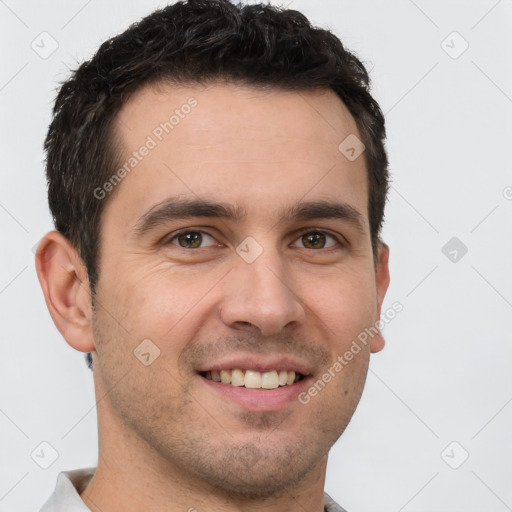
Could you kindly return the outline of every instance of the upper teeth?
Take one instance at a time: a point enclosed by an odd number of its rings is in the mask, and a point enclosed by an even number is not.
[[[301,376],[294,371],[289,371],[283,370],[279,371],[275,370],[266,372],[260,372],[252,370],[232,369],[234,370],[214,370],[206,372],[205,377],[210,380],[236,386],[244,386],[247,388],[256,389],[260,388],[265,389],[275,389],[280,386],[291,385]]]

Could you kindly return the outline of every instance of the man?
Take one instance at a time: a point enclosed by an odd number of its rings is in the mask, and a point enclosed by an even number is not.
[[[52,319],[70,346],[85,353],[93,371],[98,411],[99,453],[97,468],[60,473],[55,491],[42,510],[138,511],[303,510],[314,512],[344,510],[323,493],[328,452],[349,423],[363,390],[370,354],[382,349],[385,341],[376,327],[389,281],[388,248],[379,238],[388,184],[384,122],[380,109],[368,92],[368,77],[362,64],[330,32],[313,28],[300,12],[261,5],[236,6],[225,0],[197,0],[176,4],[157,11],[101,46],[96,55],[78,68],[60,90],[45,145],[50,206],[57,230],[47,233],[38,248],[35,266]]]

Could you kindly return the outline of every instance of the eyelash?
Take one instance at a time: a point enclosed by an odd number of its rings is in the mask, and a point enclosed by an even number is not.
[[[334,250],[346,247],[347,244],[338,237],[331,233],[331,232],[320,229],[308,228],[298,233],[296,240],[300,239],[303,235],[311,233],[317,234],[319,233],[325,235],[334,239],[338,246],[336,246],[318,249],[309,249],[312,251],[323,251]],[[190,248],[182,247],[177,244],[172,244],[172,241],[181,235],[189,233],[197,233],[206,234],[212,238],[216,238],[207,232],[199,229],[195,229],[185,228],[174,233],[164,241],[164,245],[174,245],[180,249],[187,251],[209,248],[208,247]],[[301,247],[301,249],[308,249],[307,247]]]

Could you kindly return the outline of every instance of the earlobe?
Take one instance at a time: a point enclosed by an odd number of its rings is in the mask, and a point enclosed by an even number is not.
[[[376,353],[382,350],[385,346],[385,340],[381,332],[379,330],[379,333],[375,335],[372,339],[370,347],[371,353]]]
[[[389,263],[389,247],[384,243],[379,241],[378,248],[378,256],[376,272],[377,309],[377,317],[376,321],[380,320],[381,310],[385,295],[389,285],[390,279],[388,261]],[[379,329],[379,333],[374,336],[371,342],[371,352],[374,353],[381,351],[385,345],[385,341],[383,336]]]
[[[38,277],[49,312],[57,328],[69,345],[79,351],[88,352],[94,350],[91,321],[92,313],[91,300],[86,269],[76,250],[62,234],[56,231],[51,231],[45,235],[39,244],[36,254],[35,264]]]

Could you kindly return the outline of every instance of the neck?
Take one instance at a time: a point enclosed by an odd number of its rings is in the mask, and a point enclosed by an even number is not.
[[[260,498],[230,495],[194,474],[187,473],[186,468],[178,467],[173,460],[165,458],[124,424],[111,406],[107,396],[98,405],[99,454],[97,469],[89,484],[80,496],[86,505],[94,512],[137,512],[144,509],[153,512],[197,512],[225,512],[238,511],[251,512],[264,510],[270,512],[290,512],[300,510],[306,510],[312,512],[324,512],[324,486],[327,461],[327,454],[318,462],[296,486],[285,489],[277,495]]]

